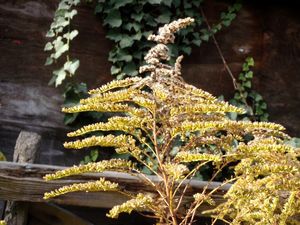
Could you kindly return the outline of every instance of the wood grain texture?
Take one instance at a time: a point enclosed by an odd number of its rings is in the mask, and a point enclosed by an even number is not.
[[[43,175],[65,168],[63,167],[33,164],[21,164],[9,162],[0,162],[0,199],[36,202],[46,202],[43,198],[44,193],[60,187],[74,183],[78,183],[90,180],[96,180],[102,177],[106,178],[108,180],[119,183],[120,187],[132,192],[136,193],[142,190],[149,193],[153,192],[153,189],[143,183],[142,180],[136,177],[125,173],[111,172],[106,172],[99,174],[87,174],[70,178],[47,182],[42,179]],[[69,205],[94,207],[109,208],[115,205],[122,203],[128,198],[116,192],[92,192],[88,193],[84,192],[77,192],[64,195],[52,199],[49,201],[56,203]],[[190,182],[185,201],[190,201],[192,194],[202,191],[207,184],[206,182],[194,180]],[[223,196],[231,185],[226,185],[218,190],[213,197],[217,204],[223,201]],[[214,182],[209,185],[208,190],[214,189],[220,185],[220,183]],[[154,176],[149,176],[150,179],[155,182],[161,182]],[[209,205],[205,205],[199,210],[208,209]]]

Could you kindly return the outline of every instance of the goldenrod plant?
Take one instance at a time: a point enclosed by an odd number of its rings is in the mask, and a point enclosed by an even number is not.
[[[299,150],[283,142],[289,136],[284,133],[284,127],[278,124],[268,122],[232,121],[225,115],[231,112],[242,114],[244,110],[219,100],[207,92],[186,83],[181,76],[181,62],[183,57],[179,56],[174,65],[168,65],[169,55],[168,44],[173,43],[175,38],[174,33],[193,23],[193,18],[185,18],[170,23],[160,28],[157,35],[150,35],[148,39],[157,43],[145,57],[146,64],[141,66],[139,72],[148,74],[145,78],[134,77],[113,81],[89,92],[90,97],[81,100],[79,105],[68,108],[63,108],[63,112],[72,113],[91,111],[110,113],[111,117],[106,121],[88,125],[68,134],[69,138],[89,134],[91,135],[82,139],[65,143],[65,148],[82,149],[92,146],[113,147],[118,154],[130,154],[134,160],[113,159],[76,166],[44,176],[47,181],[89,172],[101,173],[106,170],[125,172],[137,177],[152,190],[151,194],[147,192],[133,193],[120,188],[118,184],[102,178],[96,181],[92,181],[65,186],[45,194],[45,199],[76,191],[116,191],[130,197],[128,201],[113,207],[106,216],[116,219],[122,212],[143,211],[151,212],[157,220],[156,225],[191,225],[195,220],[196,212],[202,204],[215,204],[213,194],[226,184],[230,183],[231,187],[224,197],[224,203],[205,213],[212,217],[212,225],[219,219],[229,224],[281,224],[297,224],[296,215],[300,208],[300,193]],[[204,165],[214,166],[214,172],[207,184],[200,193],[195,193],[189,203],[184,200],[190,181]],[[223,169],[232,166],[235,174],[212,189],[208,187]],[[142,172],[139,165],[142,165],[155,174],[160,182],[155,182]],[[99,131],[103,132],[102,136],[92,134]]]

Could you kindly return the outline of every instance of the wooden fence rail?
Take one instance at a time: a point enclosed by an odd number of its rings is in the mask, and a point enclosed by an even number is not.
[[[118,182],[121,187],[129,191],[136,192],[140,191],[153,192],[150,188],[145,185],[139,178],[125,173],[113,172],[106,172],[99,174],[86,174],[70,178],[52,181],[45,181],[41,178],[46,174],[51,173],[66,168],[64,167],[26,163],[0,162],[0,199],[5,200],[37,202],[46,202],[43,198],[44,193],[62,186],[86,181],[89,180],[96,180],[102,177],[114,182]],[[50,200],[52,202],[60,204],[82,206],[108,208],[121,203],[127,200],[126,197],[116,192],[76,192],[57,197]],[[208,183],[201,181],[192,180],[189,184],[187,195],[184,201],[189,201],[193,193],[201,192]],[[231,185],[225,185],[216,192],[213,197],[217,204],[223,201],[223,196]],[[209,185],[208,190],[211,190],[219,186],[221,183],[214,182]],[[156,176],[148,176],[154,182],[160,182]],[[209,208],[209,205],[204,205],[199,211],[204,210]]]

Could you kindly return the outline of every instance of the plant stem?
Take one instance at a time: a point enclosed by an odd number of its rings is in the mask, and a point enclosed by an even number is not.
[[[205,15],[203,10],[201,6],[200,7],[201,14],[207,26],[209,31],[211,32],[211,36],[216,47],[219,55],[224,65],[224,66],[231,78],[232,79],[234,88],[237,89],[237,83],[235,78],[228,64],[225,59],[225,58],[217,41],[214,34],[211,29],[211,27],[206,16]]]

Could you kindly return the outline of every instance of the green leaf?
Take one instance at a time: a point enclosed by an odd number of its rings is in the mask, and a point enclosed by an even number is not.
[[[251,86],[251,81],[246,81],[248,82],[244,82],[243,85],[244,86],[248,88],[251,88],[252,84]]]
[[[74,75],[80,64],[80,61],[77,59],[73,59],[75,60],[65,62],[64,66],[64,70],[69,72],[72,75]]]
[[[53,58],[57,59],[65,52],[69,50],[69,45],[67,44],[63,44],[65,45],[60,46],[56,51],[53,56]]]
[[[200,40],[195,39],[191,41],[193,42],[192,43],[199,47],[201,45],[202,41],[199,39]]]
[[[65,125],[69,125],[73,123],[76,119],[78,117],[79,113],[66,113],[64,116],[64,121],[63,121]]]
[[[50,30],[46,33],[46,37],[51,38],[55,36],[55,34],[53,30],[52,29]]]
[[[52,42],[53,44],[56,52],[60,47],[62,47],[64,45],[64,41],[63,43],[62,38],[63,37],[59,36]]]
[[[170,12],[165,12],[161,15],[159,16],[154,20],[157,21],[159,23],[165,24],[170,22],[171,14]]]
[[[94,13],[97,14],[102,12],[103,8],[103,4],[99,3],[98,3],[95,8]]]
[[[172,3],[173,0],[163,0],[162,3],[163,4],[169,7],[171,7]]]
[[[132,56],[126,51],[122,49],[118,49],[116,56],[116,59],[119,61],[123,61],[128,62],[132,61]]]
[[[92,150],[90,154],[92,160],[94,163],[97,159],[99,155],[99,154],[98,150]]]
[[[192,50],[190,46],[183,46],[181,49],[182,51],[188,55],[190,55]]]
[[[64,68],[61,68],[61,69],[53,71],[53,73],[55,76],[55,85],[56,87],[62,84],[62,81],[65,80],[67,74],[66,73],[64,70]]]
[[[222,24],[227,27],[230,26],[230,25],[232,21],[230,20],[224,20],[223,19]]]
[[[237,118],[238,114],[234,112],[230,112],[227,114],[230,119],[233,120],[237,120]]]
[[[111,74],[114,75],[115,75],[121,72],[121,68],[117,68],[117,67],[113,65],[111,68]]]
[[[147,2],[151,4],[162,4],[160,3],[164,0],[148,0]]]
[[[137,69],[137,68],[134,62],[129,62],[131,63],[127,63],[124,67],[123,72],[128,75],[131,76],[136,76],[138,74]]]
[[[67,39],[72,40],[78,35],[78,31],[77,30],[73,30],[73,31],[67,33],[62,36]]]
[[[132,46],[132,45],[134,42],[134,40],[128,35],[123,35],[122,40],[120,42],[120,44],[119,42],[121,48],[124,48]]]
[[[233,6],[233,8],[237,11],[239,11],[241,9],[242,5],[243,4],[237,3],[236,2]]]
[[[141,40],[142,36],[142,34],[139,30],[139,32],[132,36],[133,41],[134,40],[139,40],[137,41]]]
[[[111,10],[107,16],[104,20],[104,25],[108,24],[109,25],[112,27],[120,27],[122,23],[121,15],[119,11],[117,10]]]
[[[71,19],[76,15],[77,15],[77,11],[78,10],[74,9],[70,12],[65,13],[65,16],[63,17]]]
[[[248,65],[249,66],[254,66],[254,59],[252,57],[248,57],[247,59],[246,57],[246,62]]]
[[[68,21],[64,18],[62,17],[60,17],[53,23],[54,27],[54,28],[63,27],[65,27],[69,25],[69,21]]]
[[[136,32],[140,31],[141,27],[142,26],[138,23],[134,22],[132,23],[127,23],[123,25],[123,28],[129,31],[133,30],[131,29],[133,28]]]
[[[53,46],[51,42],[50,42],[46,43],[46,44],[44,48],[44,51],[49,51],[53,49]]]
[[[180,6],[181,2],[181,0],[172,0],[172,2],[175,8],[178,8]]]
[[[185,12],[187,8],[188,9],[192,8],[192,4],[187,1],[183,1]]]
[[[251,71],[249,71],[245,73],[245,77],[248,78],[253,78],[253,72]]]
[[[124,6],[128,4],[133,2],[135,0],[120,0],[116,1],[116,2],[114,6],[115,9],[119,9],[119,8]]]
[[[53,63],[53,59],[51,57],[47,57],[46,61],[44,65],[47,66],[52,64]]]
[[[121,73],[117,75],[116,79],[119,80],[124,79],[126,75],[125,73]]]
[[[144,31],[142,35],[147,38],[154,32],[151,31],[145,31],[145,33]]]
[[[113,28],[115,29],[109,29],[109,31],[108,31],[106,36],[107,38],[116,42],[120,41],[121,39],[122,41],[122,33],[118,30],[120,29]]]
[[[208,41],[210,36],[209,34],[204,34],[199,37],[204,41]]]
[[[143,19],[144,13],[140,13],[138,14],[133,13],[132,15],[131,13],[131,18],[138,22],[142,22],[140,21]]]

